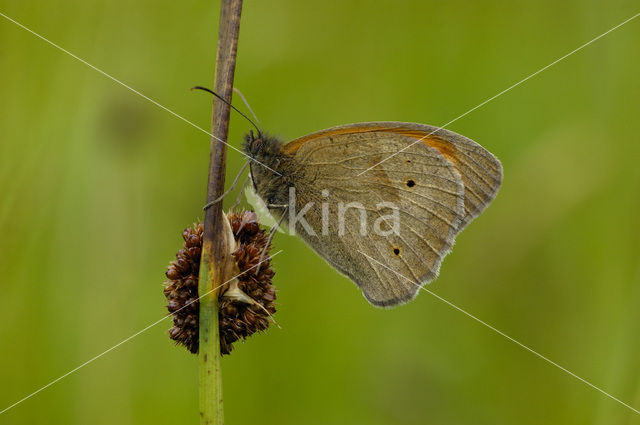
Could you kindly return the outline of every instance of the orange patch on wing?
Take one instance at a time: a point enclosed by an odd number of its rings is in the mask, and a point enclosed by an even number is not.
[[[419,140],[425,145],[433,148],[437,150],[449,161],[453,163],[457,163],[457,150],[453,144],[443,139],[420,130],[400,129],[384,129],[379,131],[391,132]]]
[[[437,138],[428,138],[421,141],[426,145],[436,149],[449,161],[457,165],[458,161],[457,156],[458,152],[454,145],[444,140]]]
[[[425,145],[436,149],[449,161],[453,163],[457,163],[457,150],[454,145],[436,136],[430,134],[425,131],[394,127],[362,126],[364,127],[354,127],[322,131],[296,139],[286,144],[282,147],[282,153],[286,155],[292,155],[296,153],[298,149],[308,141],[323,137],[327,137],[339,135],[360,133],[373,132],[384,132],[397,134],[419,140]]]

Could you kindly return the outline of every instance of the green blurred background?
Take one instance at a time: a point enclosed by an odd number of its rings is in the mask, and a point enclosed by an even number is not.
[[[162,284],[166,267],[181,244],[181,230],[203,214],[209,152],[208,136],[0,17],[0,311],[0,410],[165,315]],[[629,404],[640,409],[640,223],[640,78],[640,17],[451,125],[451,129],[476,140],[502,159],[505,182],[493,205],[460,236],[431,290]],[[386,311],[371,307],[352,283],[335,272],[294,236],[278,235],[274,247],[285,251],[275,259],[279,329],[255,336],[223,360],[225,415],[228,424],[640,424],[640,416],[428,294],[404,306]],[[360,121],[393,120],[443,124],[640,11],[637,1],[337,1],[281,1],[246,1],[242,21],[236,80],[267,130],[288,139],[334,125]],[[210,1],[93,0],[60,2],[0,0],[1,11],[205,129],[209,127],[211,97],[187,90],[194,84],[212,86],[219,3]],[[193,424],[198,422],[197,359],[168,340],[166,320],[0,416],[1,424]],[[234,114],[229,141],[238,146],[249,124]],[[244,158],[230,151],[228,177],[236,174]]]

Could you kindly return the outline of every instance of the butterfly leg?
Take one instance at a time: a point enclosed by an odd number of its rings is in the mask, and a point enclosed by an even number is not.
[[[266,244],[261,253],[255,275],[259,273],[262,262],[273,238],[277,230],[281,224],[285,216],[287,209],[286,208],[282,215],[274,227],[270,231]]]
[[[247,175],[247,176],[244,181],[239,192],[233,205],[230,210],[233,210],[240,204],[241,200],[246,188],[249,181],[250,175]]]
[[[249,165],[251,161],[247,161],[242,167],[241,169],[234,179],[234,180],[231,185],[221,196],[214,200],[206,204],[203,208],[205,210],[207,209],[218,202],[219,202],[229,193],[234,190],[242,174]]]

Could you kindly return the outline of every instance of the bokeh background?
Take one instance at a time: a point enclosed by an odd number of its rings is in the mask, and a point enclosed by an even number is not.
[[[166,267],[181,244],[181,230],[202,216],[209,154],[209,137],[0,16],[0,410],[165,315],[162,287]],[[505,183],[493,205],[462,234],[431,290],[633,406],[640,409],[640,118],[640,17],[451,125],[450,129],[473,138],[502,159]],[[225,415],[229,424],[640,424],[640,416],[428,294],[392,311],[372,308],[352,283],[335,272],[297,238],[278,234],[274,247],[285,251],[274,260],[279,297],[276,318],[282,327],[252,338],[223,360]],[[640,11],[636,1],[338,1],[307,2],[279,0],[244,4],[236,79],[266,129],[288,140],[333,125],[360,121],[395,120],[443,124]],[[219,6],[217,1],[73,0],[65,2],[0,0],[0,11],[202,127],[210,126],[211,97],[187,90],[195,84],[212,86]],[[0,416],[1,424],[193,424],[198,422],[197,359],[168,340],[166,320]],[[229,142],[238,146],[249,123],[233,115]],[[244,159],[230,151],[228,176],[234,176]]]

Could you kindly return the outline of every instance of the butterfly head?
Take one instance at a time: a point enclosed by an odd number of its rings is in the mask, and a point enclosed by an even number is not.
[[[245,140],[243,148],[244,152],[251,158],[258,162],[263,164],[277,172],[281,162],[282,153],[281,150],[282,146],[282,142],[276,138],[262,133],[255,134],[251,131],[245,135]]]
[[[245,153],[252,159],[250,166],[251,174],[254,188],[256,192],[266,203],[271,204],[286,202],[287,186],[284,177],[289,174],[287,165],[291,161],[281,152],[282,142],[278,139],[260,132],[256,135],[251,131],[246,134],[243,148]]]

